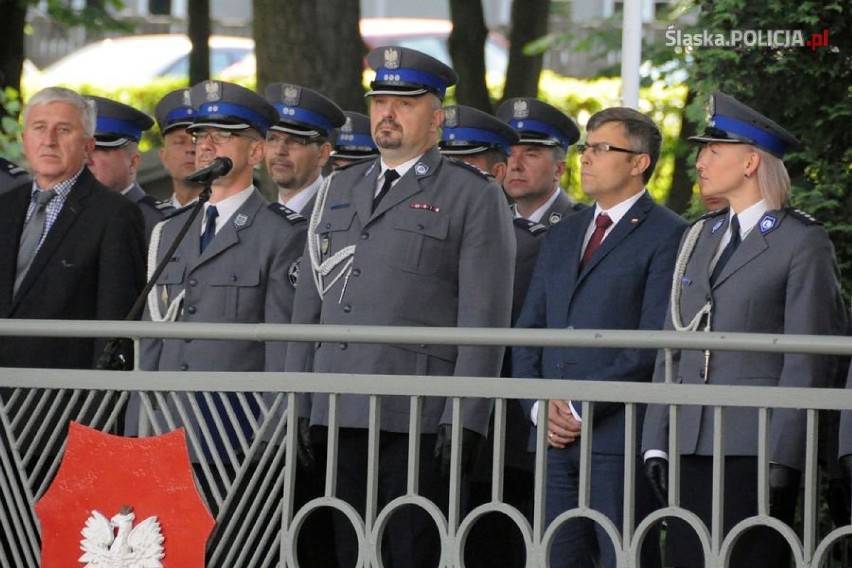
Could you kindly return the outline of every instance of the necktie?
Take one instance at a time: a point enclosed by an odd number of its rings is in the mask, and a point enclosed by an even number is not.
[[[595,228],[583,254],[580,264],[580,270],[582,270],[599,247],[603,239],[607,229],[612,223],[612,219],[605,213],[600,213],[595,220]]]
[[[215,205],[209,205],[206,212],[206,222],[205,229],[200,240],[200,251],[203,253],[214,237],[216,232],[216,218],[219,216],[218,211]]]
[[[23,230],[19,245],[16,278],[13,291],[17,291],[33,260],[44,232],[46,221],[46,207],[55,195],[55,190],[38,191],[35,196],[36,208]]]
[[[381,188],[378,193],[374,198],[373,203],[373,211],[375,211],[381,201],[389,191],[393,182],[401,176],[394,169],[388,169],[384,175],[384,180]]]
[[[731,235],[728,243],[720,255],[714,268],[711,274],[710,281],[711,285],[713,285],[734,252],[741,242],[740,231],[740,226],[737,215],[733,215],[730,224]]]

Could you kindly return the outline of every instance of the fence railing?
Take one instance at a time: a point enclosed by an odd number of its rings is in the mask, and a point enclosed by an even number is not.
[[[632,471],[638,457],[636,433],[631,418],[644,403],[712,406],[719,417],[729,407],[759,407],[760,412],[758,514],[727,536],[714,523],[708,528],[678,505],[679,459],[671,460],[670,506],[656,511],[634,529],[631,517],[619,528],[588,506],[591,436],[581,437],[582,474],[580,506],[554,522],[578,516],[600,523],[611,536],[620,566],[638,566],[639,550],[651,527],[669,516],[685,519],[701,538],[708,566],[723,566],[738,533],[758,524],[776,528],[791,546],[796,567],[828,567],[849,559],[832,560],[838,543],[852,535],[852,527],[820,527],[818,466],[819,410],[852,410],[852,390],[603,382],[569,380],[436,377],[304,373],[224,372],[193,373],[0,368],[0,389],[13,389],[0,405],[0,534],[15,536],[0,543],[0,566],[38,566],[40,539],[32,507],[53,477],[62,452],[32,452],[35,439],[62,445],[61,435],[68,420],[77,419],[110,432],[119,426],[127,399],[142,419],[143,432],[158,434],[178,426],[186,427],[189,446],[198,455],[228,428],[239,428],[239,412],[249,408],[250,432],[214,460],[197,460],[196,476],[219,525],[208,555],[209,566],[298,566],[296,541],[307,518],[322,507],[336,510],[350,519],[361,546],[363,565],[379,565],[382,533],[394,511],[409,504],[424,508],[435,517],[442,544],[441,566],[463,566],[465,540],[479,518],[490,512],[504,513],[515,522],[524,540],[528,566],[547,566],[547,551],[556,527],[544,525],[546,439],[540,430],[536,443],[535,507],[530,519],[502,503],[506,402],[515,399],[571,398],[584,401],[584,416],[591,417],[596,402],[614,402],[626,405],[625,471]],[[364,518],[335,496],[339,397],[348,394],[369,395],[371,432],[378,432],[381,396],[408,396],[412,411],[411,432],[420,431],[419,405],[426,396],[453,398],[454,439],[462,437],[459,418],[465,398],[480,397],[495,399],[495,423],[492,501],[472,511],[465,510],[461,495],[460,454],[453,453],[449,507],[445,514],[416,495],[416,475],[412,475],[409,495],[380,511],[373,495]],[[692,349],[852,355],[850,338],[785,335],[587,330],[512,330],[508,329],[164,323],[0,320],[0,342],[4,336],[165,338],[172,339],[229,339],[259,341],[332,341],[413,344],[558,346],[597,348]],[[773,408],[807,409],[807,449],[800,526],[792,530],[768,515],[767,466],[767,433]],[[298,393],[329,393],[331,404],[324,493],[299,509],[293,508],[296,464],[296,417],[282,409],[291,408]],[[625,476],[625,501],[632,503],[635,498],[632,476]],[[224,409],[212,425],[205,417],[216,400]],[[418,455],[420,436],[410,435],[408,455]],[[377,452],[369,453],[369,476],[377,475]],[[721,475],[718,459],[713,476]],[[679,413],[671,412],[675,428]]]

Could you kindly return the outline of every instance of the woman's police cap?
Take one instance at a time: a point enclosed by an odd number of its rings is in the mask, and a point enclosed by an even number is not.
[[[125,104],[102,97],[92,95],[85,97],[95,103],[97,115],[95,133],[95,143],[98,148],[121,148],[130,142],[139,142],[143,132],[151,128],[155,121],[146,114]]]
[[[448,155],[462,155],[473,154],[489,150],[496,150],[508,156],[511,152],[511,145],[517,144],[520,138],[517,132],[508,124],[491,115],[471,107],[459,105],[452,105],[444,108],[445,117],[442,130],[442,138],[438,144],[442,153]]]
[[[271,126],[270,129],[312,138],[320,136],[327,138],[335,128],[344,125],[345,117],[342,110],[332,101],[314,90],[296,85],[284,83],[274,83],[267,86],[265,93],[267,101],[275,107],[279,114],[279,121]]]
[[[525,144],[551,146],[558,146],[565,149],[579,140],[580,134],[579,130],[573,119],[558,109],[537,99],[528,97],[510,99],[501,104],[497,111],[497,117],[511,126],[520,134],[519,144]]]
[[[732,143],[749,144],[760,148],[780,158],[789,150],[798,145],[798,141],[793,135],[771,120],[731,96],[719,91],[712,93],[708,102],[708,113],[707,126],[703,135],[689,137],[690,141],[703,142]]]
[[[367,60],[370,67],[376,70],[376,77],[371,83],[367,96],[376,95],[416,96],[431,92],[443,100],[448,87],[455,85],[458,79],[456,72],[444,63],[422,52],[409,48],[394,46],[387,46],[374,49],[368,53]]]
[[[277,123],[279,118],[278,111],[261,96],[254,92],[237,84],[213,80],[208,80],[193,86],[190,91],[191,101],[196,113],[192,124],[187,128],[191,131],[199,128],[210,127],[228,130],[238,130],[253,128],[265,136],[270,126]]]

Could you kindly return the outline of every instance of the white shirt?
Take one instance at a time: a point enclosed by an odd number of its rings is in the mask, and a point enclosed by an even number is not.
[[[292,210],[300,213],[308,203],[317,193],[319,188],[324,180],[323,176],[319,175],[316,180],[296,193],[293,197],[286,201],[283,200],[279,193],[278,202]]]
[[[531,214],[527,219],[536,223],[540,223],[543,217],[557,199],[562,189],[557,185],[548,199],[547,202]],[[517,210],[517,207],[513,207],[515,217],[522,217]]]
[[[255,190],[254,186],[250,185],[246,189],[219,202],[212,204],[208,202],[204,204],[204,216],[201,224],[200,233],[202,236],[206,227],[207,211],[211,205],[215,205],[219,214],[216,220],[216,234],[220,231],[235,213],[249,198]]]
[[[422,154],[393,168],[389,168],[382,159],[380,164],[381,170],[378,180],[378,182],[374,190],[374,197],[377,196],[384,181],[385,172],[389,169],[394,169],[399,174],[399,178],[391,184],[392,189],[404,175],[413,167],[415,163],[421,159]]]

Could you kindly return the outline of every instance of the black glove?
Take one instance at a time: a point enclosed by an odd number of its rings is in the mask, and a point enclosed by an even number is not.
[[[801,474],[797,469],[774,463],[769,463],[770,515],[789,523],[793,521],[799,494],[799,483]]]
[[[461,468],[462,474],[469,474],[476,463],[484,438],[481,434],[463,427],[462,434]],[[441,476],[445,478],[449,476],[450,468],[452,442],[451,438],[452,432],[452,425],[448,424],[440,424],[436,436],[436,440],[433,452],[433,456],[439,461]]]
[[[305,468],[312,469],[316,466],[316,461],[313,449],[313,443],[311,438],[310,423],[310,418],[298,418],[296,442],[297,450],[297,457],[300,464]]]
[[[644,460],[644,469],[646,477],[650,483],[651,489],[655,497],[662,507],[668,506],[668,460],[660,457],[652,457]]]

